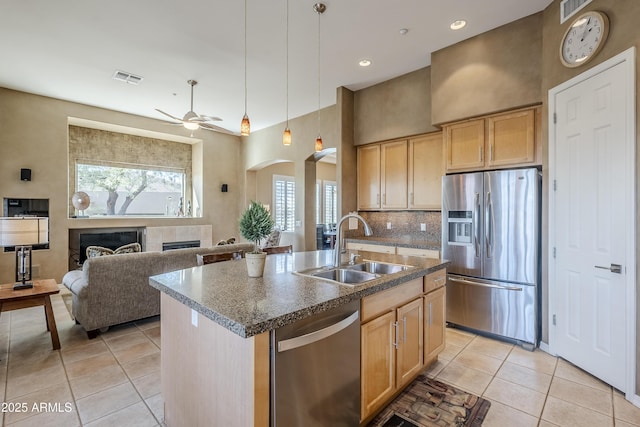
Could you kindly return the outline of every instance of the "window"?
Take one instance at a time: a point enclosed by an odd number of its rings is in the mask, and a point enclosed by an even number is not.
[[[316,180],[316,224],[335,224],[337,221],[337,184],[332,181],[326,181]]]
[[[89,195],[91,202],[89,207],[81,214],[91,216],[127,216],[181,216],[190,215],[191,206],[184,206],[185,175],[184,171],[149,166],[145,167],[125,165],[106,162],[99,164],[84,163],[78,162],[76,166],[76,188],[81,188]]]
[[[197,195],[192,184],[192,167],[193,145],[186,143],[73,125],[69,124],[68,156],[69,195],[79,192],[86,192],[90,198],[90,205],[86,210],[78,211],[69,201],[69,216],[111,217],[115,218],[136,216],[157,217],[201,216]]]
[[[295,219],[295,183],[294,178],[290,176],[274,175],[273,178],[273,191],[274,205],[273,213],[276,227],[279,227],[281,231],[294,231]]]
[[[322,206],[323,206],[322,201],[322,181],[320,180],[316,180],[316,202],[315,206],[316,216],[316,224],[321,224],[323,223]]]
[[[337,221],[337,184],[334,182],[324,181],[324,205],[325,223],[330,224],[335,224]]]

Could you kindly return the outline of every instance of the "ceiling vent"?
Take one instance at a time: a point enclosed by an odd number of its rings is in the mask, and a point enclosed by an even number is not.
[[[129,84],[137,85],[140,84],[143,79],[143,77],[135,75],[125,72],[116,70],[112,78],[119,81],[125,82]]]
[[[562,0],[560,6],[560,22],[561,24],[567,20],[588,4],[592,2],[592,0]]]

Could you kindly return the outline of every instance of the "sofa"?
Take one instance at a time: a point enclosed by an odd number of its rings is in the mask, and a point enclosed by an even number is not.
[[[94,338],[100,330],[104,330],[111,326],[154,316],[160,314],[160,292],[149,285],[149,276],[197,266],[197,255],[202,254],[238,252],[248,252],[254,249],[252,243],[239,243],[203,248],[191,248],[179,249],[162,252],[141,252],[88,258],[84,263],[81,270],[69,271],[63,278],[63,284],[72,292],[72,313],[76,320],[87,332],[89,338]]]

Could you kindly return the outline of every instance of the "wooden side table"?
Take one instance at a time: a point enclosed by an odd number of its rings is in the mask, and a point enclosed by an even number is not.
[[[51,332],[51,337],[54,350],[60,349],[60,343],[50,298],[50,295],[59,293],[58,285],[54,279],[45,279],[43,280],[33,280],[33,288],[20,290],[13,290],[14,283],[4,284],[0,285],[0,313],[25,308],[44,305],[47,325],[47,330]]]

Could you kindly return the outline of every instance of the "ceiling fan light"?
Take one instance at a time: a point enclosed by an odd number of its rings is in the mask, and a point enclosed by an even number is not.
[[[322,139],[320,135],[319,134],[315,141],[315,152],[321,152],[323,149],[323,143]]]
[[[250,133],[250,121],[248,115],[245,113],[242,119],[241,124],[241,135],[244,136],[248,136]]]
[[[183,125],[186,129],[192,130],[196,130],[199,129],[200,125],[198,123],[194,122],[185,121],[184,120]]]
[[[287,126],[284,131],[283,136],[283,145],[286,146],[290,146],[292,142],[292,138],[290,129]]]

